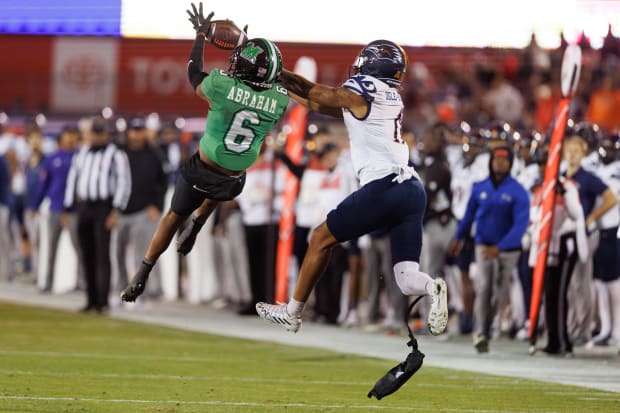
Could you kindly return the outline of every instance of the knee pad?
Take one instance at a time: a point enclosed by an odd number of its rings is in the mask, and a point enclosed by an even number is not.
[[[426,287],[427,282],[433,279],[427,274],[419,270],[419,263],[412,261],[403,261],[394,265],[393,269],[395,277],[395,280],[402,293],[406,295],[414,295],[418,296],[427,294]]]

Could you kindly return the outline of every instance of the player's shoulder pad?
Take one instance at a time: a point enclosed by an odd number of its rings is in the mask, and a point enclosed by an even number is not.
[[[288,96],[288,90],[283,86],[279,84],[276,84],[275,87],[276,92],[284,95]]]
[[[229,74],[226,70],[220,69],[213,69],[211,73],[216,73],[221,76],[232,78],[233,76]]]
[[[377,86],[374,81],[375,79],[371,77],[363,75],[357,75],[350,78],[344,83],[342,87],[350,90],[359,95],[363,96],[366,100],[371,101],[375,100],[373,95],[378,92]]]

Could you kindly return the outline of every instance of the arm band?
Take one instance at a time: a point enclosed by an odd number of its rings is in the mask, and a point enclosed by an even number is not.
[[[207,75],[207,74],[203,72],[203,53],[205,38],[204,34],[201,33],[196,36],[190,55],[187,69],[188,79],[194,90],[200,85],[202,81]]]

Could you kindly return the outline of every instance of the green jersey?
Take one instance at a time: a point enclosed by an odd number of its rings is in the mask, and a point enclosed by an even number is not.
[[[264,138],[282,116],[286,110],[289,100],[287,89],[275,83],[271,88],[259,91],[253,89],[238,79],[229,75],[224,71],[215,68],[203,80],[201,87],[211,104],[206,123],[205,132],[200,142],[201,148],[213,161],[224,168],[231,170],[245,170],[254,163],[258,156]]]

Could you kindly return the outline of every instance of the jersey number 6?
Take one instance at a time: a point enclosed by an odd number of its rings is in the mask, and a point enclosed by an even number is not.
[[[227,150],[237,153],[242,153],[248,150],[251,146],[256,136],[254,130],[243,126],[246,125],[246,121],[253,125],[257,125],[261,122],[257,113],[249,110],[242,110],[236,114],[224,139],[224,143]]]

